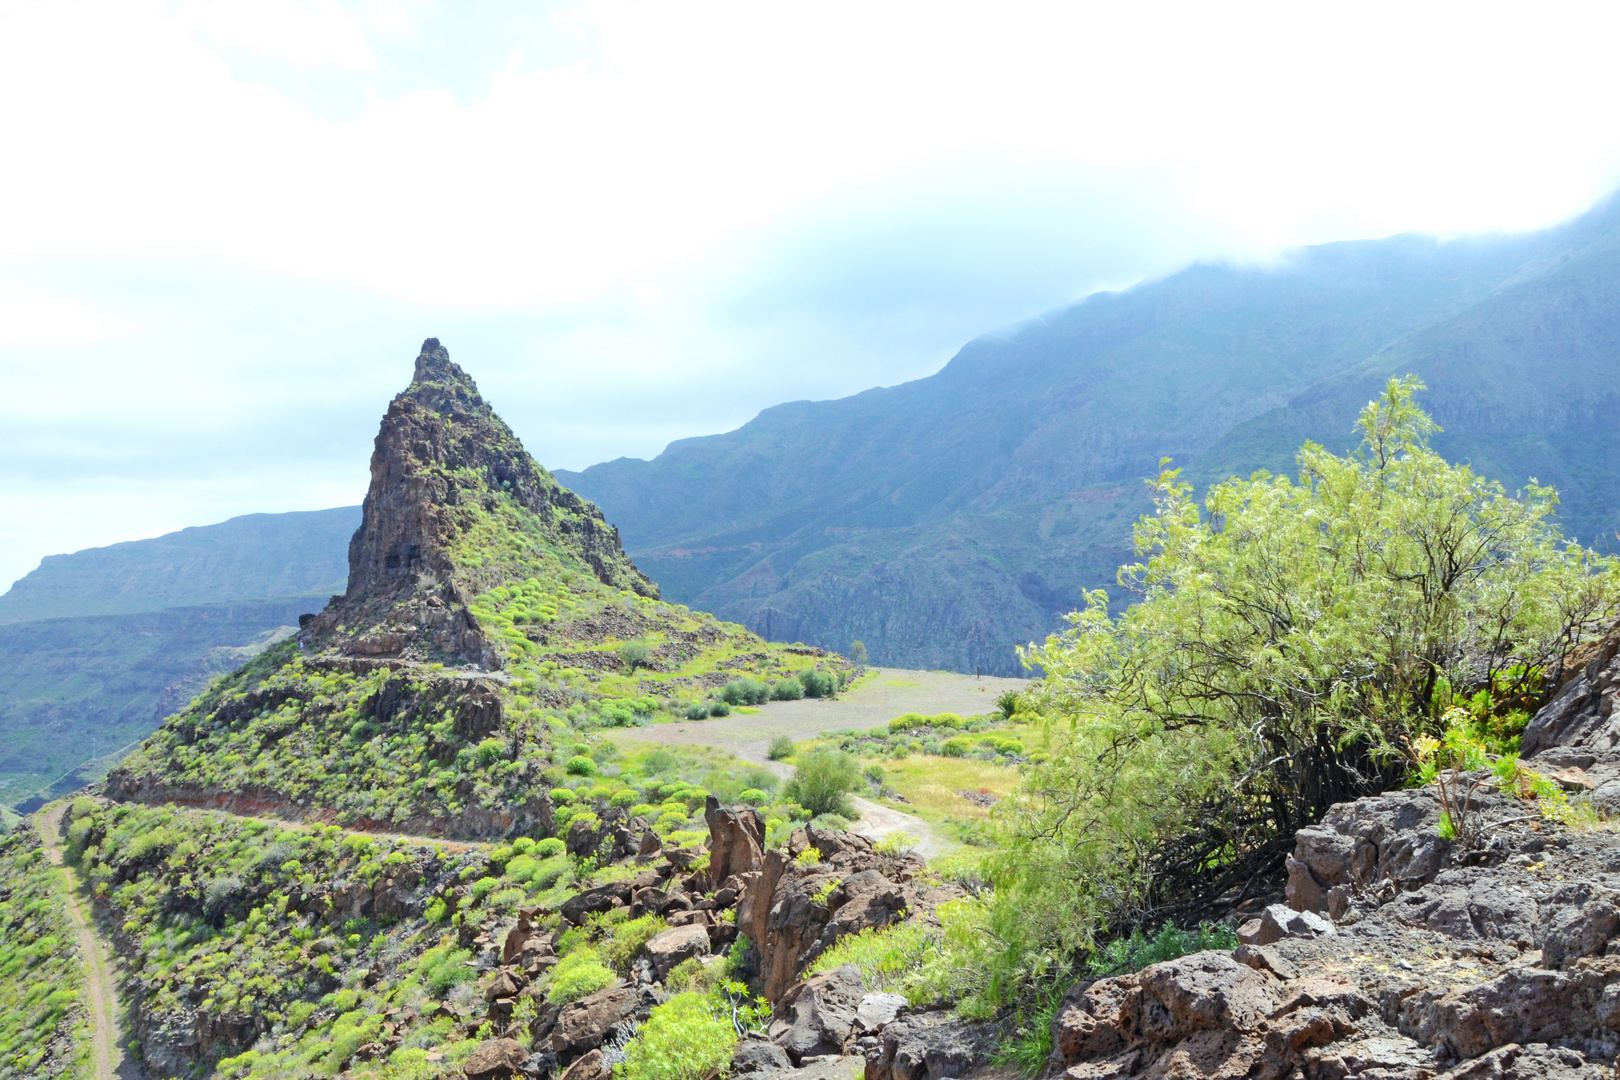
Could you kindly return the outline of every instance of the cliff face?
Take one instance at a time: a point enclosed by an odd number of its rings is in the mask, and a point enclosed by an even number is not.
[[[306,645],[358,656],[432,659],[495,669],[501,662],[465,605],[471,597],[534,572],[532,556],[550,553],[588,569],[602,584],[656,599],[659,591],[624,554],[618,533],[595,506],[566,490],[534,460],[436,338],[424,341],[410,385],[391,402],[376,439],[362,521],[350,544],[347,591],[307,625]]]

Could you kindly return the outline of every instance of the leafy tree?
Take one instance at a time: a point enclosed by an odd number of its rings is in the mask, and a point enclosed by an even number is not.
[[[795,770],[795,774],[784,789],[784,796],[811,811],[813,815],[836,813],[849,817],[857,816],[848,794],[863,786],[859,765],[853,756],[837,749],[823,748],[805,756]]]
[[[868,663],[868,651],[866,645],[862,640],[856,639],[851,642],[850,649],[850,658],[854,663],[863,665]]]
[[[637,641],[629,641],[620,645],[616,651],[618,657],[628,671],[633,672],[639,668],[647,666],[651,656],[651,648],[643,642]]]
[[[1412,401],[1420,382],[1395,378],[1361,416],[1362,447],[1342,458],[1308,442],[1300,452],[1298,482],[1263,474],[1214,486],[1200,508],[1173,470],[1156,479],[1157,511],[1137,524],[1136,545],[1144,560],[1119,572],[1139,601],[1115,619],[1101,590],[1091,593],[1067,630],[1023,655],[1048,676],[1026,696],[1051,727],[1053,753],[999,813],[1007,848],[992,864],[994,899],[958,919],[956,969],[990,1005],[1087,951],[1099,929],[1129,929],[1153,913],[1192,912],[1201,900],[1278,868],[1297,829],[1317,820],[1329,805],[1397,784],[1409,742],[1438,732],[1453,689],[1497,685],[1506,673],[1556,686],[1563,657],[1620,615],[1620,564],[1565,541],[1549,517],[1557,501],[1551,489],[1530,482],[1519,498],[1428,448],[1435,425]]]
[[[772,738],[768,748],[768,759],[775,761],[791,757],[795,751],[794,741],[788,736],[784,734],[778,734]]]

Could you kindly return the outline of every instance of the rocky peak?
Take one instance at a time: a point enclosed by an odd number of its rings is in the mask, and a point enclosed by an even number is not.
[[[594,505],[566,490],[528,454],[511,430],[482,398],[475,383],[436,338],[428,338],[416,359],[411,384],[391,401],[376,439],[362,524],[350,541],[348,588],[307,628],[306,643],[352,655],[445,660],[488,668],[500,666],[498,653],[483,636],[465,605],[473,596],[510,581],[576,568],[611,586],[655,598],[658,590],[625,555],[617,532]]]

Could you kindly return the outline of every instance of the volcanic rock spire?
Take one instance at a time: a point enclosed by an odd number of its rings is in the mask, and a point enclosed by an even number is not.
[[[348,589],[307,626],[307,644],[351,655],[429,659],[498,668],[499,659],[465,606],[472,597],[504,583],[574,567],[606,584],[656,599],[659,590],[626,557],[618,534],[594,505],[565,489],[524,450],[520,441],[482,398],[472,378],[456,364],[436,338],[428,338],[417,357],[412,383],[391,402],[376,439],[362,523],[350,542]]]

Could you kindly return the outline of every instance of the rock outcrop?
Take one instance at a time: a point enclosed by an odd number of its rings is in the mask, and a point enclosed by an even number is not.
[[[1396,791],[1334,807],[1320,826],[1300,831],[1289,866],[1288,907],[1276,906],[1244,926],[1249,943],[1232,953],[1203,952],[1128,975],[1082,983],[1069,992],[1054,1018],[1052,1070],[1075,1080],[1180,1075],[1320,1080],[1456,1077],[1592,1077],[1607,1074],[1620,1051],[1620,954],[1620,845],[1609,831],[1575,833],[1526,813],[1524,803],[1490,791],[1477,795],[1472,811],[1485,824],[1486,845],[1464,857],[1437,834],[1438,810],[1431,790]]]
[[[424,341],[410,385],[391,402],[376,438],[362,523],[350,542],[348,589],[304,627],[302,637],[313,649],[333,647],[345,655],[447,661],[490,669],[500,667],[499,652],[486,640],[465,601],[511,576],[499,558],[469,558],[469,548],[506,532],[532,531],[580,560],[604,583],[656,598],[657,589],[624,554],[619,536],[594,505],[566,490],[531,457],[436,338]]]
[[[1597,645],[1584,667],[1566,682],[1532,720],[1523,735],[1520,752],[1538,771],[1560,773],[1567,784],[1591,790],[1594,804],[1606,813],[1620,812],[1620,717],[1614,716],[1614,703],[1620,691],[1620,631],[1613,632]]]

